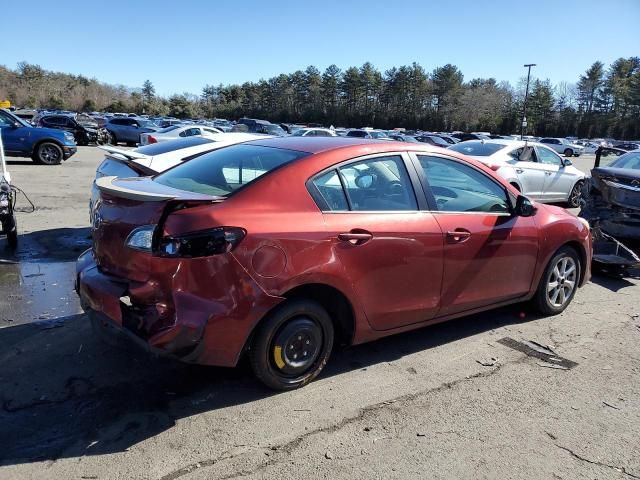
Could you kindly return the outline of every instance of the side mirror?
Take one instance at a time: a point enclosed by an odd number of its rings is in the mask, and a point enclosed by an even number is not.
[[[11,123],[11,127],[14,129],[20,128],[21,126],[21,124],[19,122],[15,121]]]
[[[569,166],[573,165],[572,161],[568,159],[564,159],[562,163],[562,167]]]
[[[528,198],[522,195],[518,195],[516,202],[515,211],[515,215],[523,217],[528,217],[533,216],[537,212],[537,208],[533,204]]]

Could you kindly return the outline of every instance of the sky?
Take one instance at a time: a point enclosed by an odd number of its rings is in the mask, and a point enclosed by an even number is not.
[[[370,62],[382,72],[392,67],[418,62],[428,71],[448,63],[458,66],[466,80],[479,77],[510,81],[514,86],[525,73],[524,63],[536,63],[531,75],[557,83],[563,81],[573,83],[597,59],[608,65],[618,57],[639,56],[640,0],[532,0],[526,1],[337,0],[310,1],[260,0],[112,0],[108,1],[34,0],[27,2],[2,1],[3,40],[0,44],[0,63],[13,69],[20,60],[41,65],[44,69],[84,75],[107,83],[138,87],[149,78],[160,95],[187,92],[199,94],[204,84],[239,83],[289,73],[314,65],[322,71],[333,63],[342,69]]]

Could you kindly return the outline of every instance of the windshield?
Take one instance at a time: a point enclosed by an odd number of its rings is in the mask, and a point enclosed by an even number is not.
[[[137,119],[138,124],[142,127],[149,128],[153,128],[158,126],[154,123],[148,120],[141,119]]]
[[[305,152],[253,145],[235,145],[219,149],[180,165],[155,177],[154,181],[170,187],[182,190],[216,196],[228,196],[241,187],[250,183],[266,173],[290,162],[309,155]]]
[[[636,170],[640,170],[640,152],[632,152],[623,155],[609,164],[609,167],[631,169]]]
[[[309,131],[310,130],[302,129],[297,129],[299,130],[295,130],[292,134],[292,136],[305,136],[303,135]]]
[[[33,127],[22,119],[14,115],[10,112],[4,109],[0,109],[0,113],[1,112],[7,116],[8,122],[13,121],[18,122],[21,126],[26,127]]]
[[[489,156],[506,147],[508,145],[493,143],[487,143],[479,141],[466,141],[455,145],[450,145],[448,149],[464,154],[472,156]]]
[[[377,138],[375,139],[382,138],[388,138],[388,136],[387,134],[383,132],[379,132],[371,131],[370,134],[372,138]]]

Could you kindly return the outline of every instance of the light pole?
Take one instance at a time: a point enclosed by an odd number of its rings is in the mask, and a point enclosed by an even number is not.
[[[530,78],[531,67],[536,66],[536,64],[526,64],[523,66],[528,68],[528,72],[527,79],[525,95],[523,113],[521,127],[521,139],[522,141],[526,130],[527,124],[526,113],[528,94]]]

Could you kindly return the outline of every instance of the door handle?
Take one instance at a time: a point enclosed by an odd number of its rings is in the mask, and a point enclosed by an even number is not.
[[[524,172],[524,170],[519,168],[517,168],[515,169],[516,173],[520,174]]]
[[[353,229],[351,232],[338,234],[338,240],[345,242],[351,243],[353,245],[360,245],[365,243],[372,239],[373,235],[369,232],[364,230],[357,230]]]
[[[454,231],[448,231],[446,235],[448,240],[455,243],[462,243],[466,241],[471,237],[471,233],[467,230],[463,229],[457,229]]]

